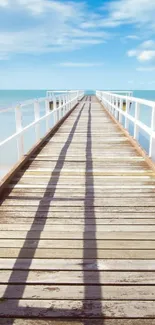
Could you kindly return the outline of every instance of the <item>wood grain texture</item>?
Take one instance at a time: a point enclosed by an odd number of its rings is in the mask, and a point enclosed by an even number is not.
[[[6,196],[0,200],[0,325],[135,325],[155,325],[155,172],[137,150],[128,137],[109,116],[94,96],[86,96],[61,126],[54,135],[49,136],[18,171],[12,180],[6,187]]]

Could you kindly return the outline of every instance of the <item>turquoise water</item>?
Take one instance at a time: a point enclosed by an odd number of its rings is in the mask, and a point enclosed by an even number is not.
[[[0,109],[1,109],[14,106],[17,104],[29,99],[33,99],[42,97],[46,96],[46,91],[48,90],[0,90]],[[133,92],[133,96],[139,98],[148,99],[146,100],[151,100],[155,101],[155,90],[134,90]],[[86,94],[88,95],[95,94],[95,91],[91,90],[86,90]]]
[[[10,107],[13,107],[25,101],[25,100],[34,99],[46,96],[46,90],[0,90],[0,110]],[[6,173],[18,160],[17,145],[16,140],[12,140],[6,147],[0,150],[0,177]],[[0,141],[1,141],[12,135],[16,131],[15,122],[15,114],[13,110],[0,114]],[[34,111],[32,104],[22,108],[22,121],[23,127],[34,121]],[[36,141],[35,136],[35,129],[30,129],[25,133],[24,138],[24,154],[28,151]],[[149,100],[155,101],[155,91],[135,90],[133,93],[133,97],[141,98]],[[147,125],[150,126],[151,120],[151,110],[149,107],[142,105],[140,115],[140,120]],[[144,149],[148,152],[149,146],[149,137],[147,134],[140,130],[138,140]],[[46,125],[44,120],[40,127],[40,134],[42,138],[46,132]],[[44,115],[45,111],[45,107],[43,103],[40,106],[40,116]],[[131,135],[133,135],[134,129],[132,124],[130,121],[128,129]],[[88,95],[95,94],[95,91],[91,90],[87,90],[84,92]],[[130,114],[134,115],[134,106],[132,103]],[[50,126],[51,128],[53,125],[53,120],[51,117]]]

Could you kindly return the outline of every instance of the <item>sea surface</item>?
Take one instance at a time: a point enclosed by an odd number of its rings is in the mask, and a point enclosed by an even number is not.
[[[0,142],[13,134],[16,130],[15,121],[15,112],[14,107],[19,104],[27,100],[40,98],[46,96],[46,90],[0,90],[0,112],[3,110],[3,113],[0,113]],[[2,149],[0,149],[0,178],[5,175],[8,171],[18,160],[17,141],[13,140]],[[25,126],[34,121],[34,109],[32,103],[22,108],[22,125]],[[35,144],[35,132],[34,128],[28,130],[23,137],[24,141],[24,153],[26,154],[29,149]],[[153,101],[155,101],[155,90],[133,90],[133,97],[141,98]],[[142,105],[140,113],[140,120],[144,123],[149,126],[151,125],[151,110],[148,106]],[[149,136],[145,133],[140,131],[138,140],[144,149],[148,152],[149,148]],[[46,124],[44,120],[40,126],[40,135],[43,136],[46,132]],[[45,112],[45,107],[44,103],[40,103],[40,116],[43,116]],[[134,129],[132,123],[129,123],[129,131],[131,135],[133,135]],[[86,90],[86,95],[95,94],[94,90]],[[132,104],[130,113],[134,116],[135,108]],[[53,127],[53,119],[51,118],[50,122],[50,126]],[[10,108],[10,111],[6,111],[7,108]],[[124,125],[124,119],[123,122]]]

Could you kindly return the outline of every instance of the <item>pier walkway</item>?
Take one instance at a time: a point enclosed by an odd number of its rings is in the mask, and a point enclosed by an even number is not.
[[[7,187],[7,191],[1,203],[0,212],[0,324],[7,325],[83,325],[155,325],[155,174],[145,159],[131,142],[126,133],[121,130],[100,103],[95,96],[86,96],[76,107],[54,135],[48,138],[40,148],[16,174]]]

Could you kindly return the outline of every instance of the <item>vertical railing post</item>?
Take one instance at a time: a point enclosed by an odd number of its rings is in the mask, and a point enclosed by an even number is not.
[[[120,105],[119,110],[120,108],[119,115],[119,119],[118,117],[119,123],[123,124],[122,123],[122,112],[123,104],[123,100],[124,99],[120,98]]]
[[[46,129],[47,133],[50,127],[49,126],[49,118],[51,117],[48,116],[50,112],[49,100],[47,97],[45,100],[45,108],[47,117],[46,118]]]
[[[60,119],[61,114],[60,110],[61,104],[61,97],[59,94],[57,101],[58,99],[58,103],[57,116],[57,121],[61,120]]]
[[[18,132],[22,131],[22,118],[21,105],[19,105],[15,107],[15,114],[16,128],[16,132]],[[17,142],[18,158],[20,159],[24,153],[24,147],[23,136],[24,135],[20,134],[19,135],[17,138]]]
[[[130,103],[128,98],[126,97],[125,101],[126,99],[126,105],[125,118],[125,129],[128,129],[129,123],[128,115],[129,113],[129,107]]]
[[[114,95],[113,102],[112,115],[114,115],[115,110],[114,106],[116,105],[115,98],[115,97]]]
[[[139,128],[137,124],[138,119],[139,121],[140,109],[140,104],[137,102],[136,101],[135,108],[135,115],[134,130],[134,138],[137,139],[138,139]]]
[[[155,162],[155,106],[153,106],[152,109],[151,124],[151,128],[150,143],[149,151],[149,155]]]
[[[67,93],[67,99],[66,112],[70,111],[69,110],[69,93]]]
[[[61,98],[61,104],[62,108],[61,109],[61,113],[60,117],[62,118],[64,113],[65,107],[65,95],[62,95]]]
[[[116,98],[116,102],[114,114],[114,116],[117,120],[118,111],[119,105],[118,106],[119,101],[117,96]]]
[[[113,95],[111,93],[111,101],[110,112],[112,112],[113,99]]]
[[[70,100],[69,106],[69,110],[71,110],[72,106],[71,99],[72,101],[72,96],[70,92],[69,95],[69,102]]]
[[[56,107],[57,109],[56,101],[56,97],[54,93],[53,94],[52,98],[53,96],[53,120],[54,126],[57,122],[57,114]]]
[[[39,108],[39,104],[38,100],[35,100],[34,105],[34,114],[36,123],[38,120],[39,122],[40,115]],[[40,127],[38,122],[35,126],[35,130],[36,140],[37,142],[40,138]]]
[[[67,95],[66,93],[63,97],[63,105],[64,103],[63,110],[63,117],[65,115],[66,111],[66,101],[67,103],[66,99]]]

